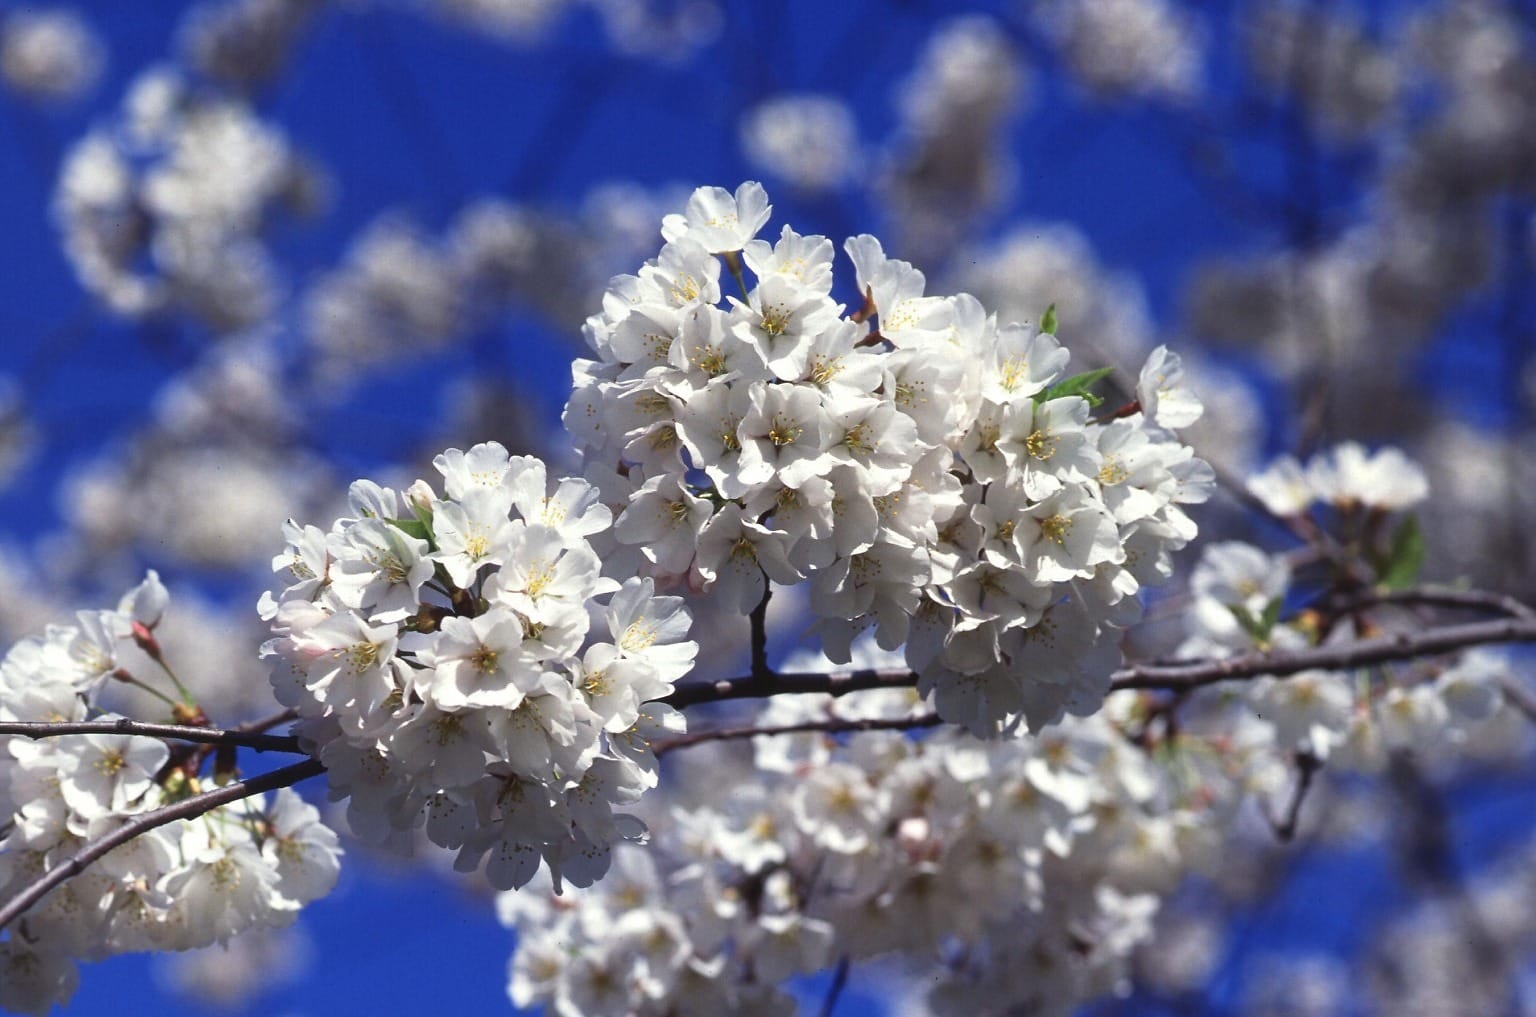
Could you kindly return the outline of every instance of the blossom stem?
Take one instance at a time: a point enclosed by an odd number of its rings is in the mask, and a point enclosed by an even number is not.
[[[1317,550],[1323,560],[1339,561],[1341,550],[1334,539],[1319,528],[1313,519],[1306,515],[1282,516],[1272,512],[1264,502],[1250,491],[1242,479],[1218,461],[1202,456],[1213,471],[1217,488],[1239,506],[1259,516],[1271,520],[1287,530],[1304,544]]]
[[[1128,417],[1143,411],[1139,400],[1134,399],[1111,412],[1093,419],[1095,423],[1103,424],[1111,421]]]
[[[245,733],[256,733],[265,732],[281,724],[297,720],[299,715],[296,709],[287,708],[266,717],[236,725],[230,730]]]
[[[119,672],[115,676],[125,683],[139,688],[150,695],[160,700],[174,709],[182,705],[162,691],[150,685],[144,681],[126,672]]]
[[[156,662],[172,683],[181,699],[182,703],[195,708],[197,704],[196,699],[186,687],[168,664],[162,659],[157,659]]]
[[[739,251],[722,252],[721,256],[737,285],[744,301],[749,299],[749,293],[742,270]]]
[[[0,930],[4,928],[57,887],[114,849],[153,829],[181,819],[195,818],[222,806],[273,790],[291,786],[326,770],[318,760],[311,758],[264,774],[208,791],[136,817],[107,834],[87,843],[67,859],[50,869],[0,908]]]
[[[89,734],[118,734],[170,739],[219,746],[245,747],[261,752],[271,751],[304,754],[296,738],[235,729],[221,729],[182,725],[145,723],[120,718],[113,720],[66,722],[0,722],[0,736],[18,736],[32,739]]]

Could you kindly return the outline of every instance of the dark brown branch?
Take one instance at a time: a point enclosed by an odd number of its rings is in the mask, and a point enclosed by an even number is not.
[[[766,617],[768,604],[772,594],[771,584],[765,579],[763,597],[750,614],[750,673],[754,676],[766,676],[772,674],[767,662],[767,648]]]
[[[1324,606],[1332,613],[1343,615],[1372,607],[1388,605],[1410,607],[1416,606],[1495,613],[1522,619],[1536,619],[1536,611],[1515,598],[1507,595],[1479,590],[1468,590],[1438,587],[1418,587],[1398,590],[1366,590],[1351,595],[1329,599]]]
[[[1313,669],[1340,670],[1433,656],[1479,645],[1506,643],[1536,642],[1536,619],[1510,618],[1446,626],[1288,652],[1247,655],[1219,660],[1135,666],[1115,672],[1113,689],[1148,689],[1185,690],[1225,681],[1266,675],[1282,677]]]
[[[1322,767],[1322,761],[1310,752],[1298,752],[1296,756],[1297,780],[1284,815],[1280,818],[1270,817],[1270,823],[1276,837],[1280,842],[1287,843],[1294,839],[1296,832],[1302,805],[1313,784],[1315,775]]]
[[[299,716],[298,711],[292,708],[288,708],[266,717],[238,724],[230,730],[241,732],[264,732],[282,724],[297,720]]]
[[[1536,618],[1518,617],[1451,625],[1293,651],[1251,654],[1222,659],[1136,664],[1114,672],[1110,688],[1115,691],[1131,689],[1185,691],[1225,681],[1267,676],[1282,677],[1313,669],[1338,670],[1422,658],[1487,644],[1536,642]],[[911,687],[917,683],[917,674],[903,669],[865,670],[846,672],[794,672],[727,679],[715,682],[684,684],[663,701],[679,710],[709,702],[787,694],[821,693],[836,696],[869,689]]]
[[[840,958],[835,970],[825,998],[820,1011],[820,1017],[832,1017],[846,984],[850,969],[851,961],[849,955],[845,954]]]
[[[114,849],[153,829],[181,819],[195,818],[221,806],[272,790],[287,787],[324,772],[325,768],[317,759],[306,760],[242,781],[199,794],[165,807],[135,817],[111,832],[83,846],[67,860],[55,866],[0,908],[0,930],[4,928],[62,883],[84,871],[88,866]]]
[[[1504,699],[1527,720],[1536,725],[1536,695],[1518,679],[1510,674],[1501,677],[1498,683]]]
[[[755,737],[810,732],[839,733],[881,730],[912,730],[939,726],[942,722],[935,713],[898,718],[877,718],[855,719],[831,718],[778,726],[748,726],[700,731],[657,742],[652,750],[659,757],[673,750],[713,741],[737,740]]]
[[[1287,530],[1305,545],[1315,548],[1324,559],[1338,560],[1340,549],[1332,537],[1318,527],[1312,518],[1304,513],[1293,516],[1282,516],[1271,511],[1262,499],[1252,493],[1243,479],[1218,461],[1202,455],[1197,448],[1196,455],[1205,461],[1212,471],[1217,490],[1238,506],[1254,514],[1271,520]]]
[[[901,688],[916,685],[916,673],[904,670],[865,670],[849,672],[783,672],[727,679],[713,682],[685,683],[661,701],[681,710],[702,703],[745,698],[764,698],[780,694],[823,693],[838,696],[853,692],[877,688]]]
[[[35,739],[73,735],[106,734],[128,735],[168,739],[212,745],[250,748],[259,752],[271,751],[304,754],[296,737],[273,735],[236,728],[230,730],[183,725],[144,723],[125,718],[112,720],[65,722],[0,722],[0,736],[17,736]]]

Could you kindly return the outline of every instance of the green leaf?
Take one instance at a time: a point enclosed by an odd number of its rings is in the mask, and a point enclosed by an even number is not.
[[[1278,622],[1283,603],[1281,598],[1273,598],[1266,605],[1261,615],[1257,617],[1243,605],[1227,605],[1229,610],[1246,633],[1258,644],[1268,644]]]
[[[1384,565],[1379,572],[1378,579],[1382,586],[1389,588],[1402,588],[1413,584],[1417,579],[1423,563],[1425,554],[1425,544],[1416,516],[1409,515],[1400,522],[1393,533],[1391,547]]]
[[[412,518],[410,519],[401,518],[385,520],[391,525],[408,535],[417,539],[431,541],[431,535],[426,523],[419,519]]]
[[[1072,396],[1080,396],[1096,407],[1102,404],[1103,399],[1090,391],[1091,387],[1112,373],[1114,369],[1111,366],[1081,373],[1067,378],[1049,387],[1034,397],[1037,404],[1054,399]]]
[[[1262,621],[1254,616],[1244,605],[1229,604],[1227,607],[1244,631],[1256,641],[1261,642],[1265,640],[1266,636],[1263,630]]]
[[[1042,317],[1040,325],[1040,332],[1055,335],[1057,330],[1058,322],[1056,311],[1056,306],[1053,302]]]
[[[1260,620],[1263,632],[1263,639],[1267,641],[1271,637],[1278,622],[1283,603],[1282,598],[1275,597],[1267,604]]]

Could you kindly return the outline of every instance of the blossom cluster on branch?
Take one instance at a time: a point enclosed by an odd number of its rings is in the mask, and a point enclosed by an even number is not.
[[[1021,1012],[1065,1015],[1094,998],[1124,989],[1135,954],[1153,945],[1154,921],[1167,897],[1191,874],[1220,875],[1232,838],[1257,812],[1283,841],[1296,835],[1306,795],[1319,770],[1376,773],[1410,749],[1442,757],[1493,752],[1518,744],[1529,720],[1504,706],[1511,665],[1498,653],[1475,649],[1383,667],[1305,670],[1168,692],[1154,688],[1114,692],[1098,712],[1015,738],[981,741],[936,719],[914,690],[892,688],[774,698],[745,727],[697,730],[672,744],[702,758],[678,758],[679,774],[646,803],[654,840],[648,853],[626,848],[610,880],[569,900],[533,888],[499,898],[500,917],[519,932],[507,991],[517,1006],[543,1003],[560,1015],[796,1011],[783,979],[840,963],[891,960],[920,973],[928,1013]],[[1427,604],[1494,609],[1495,599],[1426,589],[1359,597],[1326,628],[1320,607],[1277,608],[1311,584],[1312,575],[1252,545],[1234,541],[1209,546],[1192,574],[1180,656],[1216,661],[1265,653],[1278,660],[1311,646],[1348,645],[1370,633],[1411,631],[1423,623],[1413,612]],[[854,664],[868,673],[898,674],[903,659],[865,639],[854,646]],[[1345,490],[1370,460],[1342,449],[1334,457]],[[790,658],[785,673],[811,674],[831,663]]]
[[[792,975],[893,954],[930,971],[930,1007],[939,1014],[1018,1008],[1041,1014],[1068,1014],[1082,1000],[1111,991],[1124,974],[1130,948],[1148,935],[1158,892],[1172,886],[1180,840],[1215,840],[1190,812],[1167,813],[1171,775],[1147,768],[1144,754],[1102,716],[1069,719],[1041,736],[981,742],[953,725],[916,739],[898,731],[858,732],[845,741],[820,732],[758,736],[751,756],[714,754],[702,766],[737,778],[669,784],[648,852],[626,848],[610,878],[570,900],[528,890],[499,899],[500,916],[519,931],[508,993],[518,1006],[546,1003],[559,1014],[794,1013],[797,1005],[782,984]],[[820,719],[901,721],[926,713],[912,690],[777,699],[757,715],[762,729]],[[859,661],[872,666],[900,659],[869,647]]]
[[[489,443],[437,456],[444,496],[421,480],[402,493],[360,480],[350,490],[351,513],[327,530],[288,524],[288,550],[273,561],[283,588],[261,604],[276,637],[262,651],[274,658],[273,685],[278,699],[304,718],[295,730],[327,767],[332,796],[346,798],[352,831],[377,842],[423,825],[432,842],[457,852],[456,868],[474,871],[484,858],[486,878],[500,889],[523,885],[545,861],[556,880],[588,885],[606,870],[613,842],[641,836],[643,825],[615,807],[633,804],[657,779],[650,738],[683,727],[678,711],[657,702],[691,666],[697,645],[686,639],[690,616],[677,597],[656,597],[650,579],[613,580],[587,538],[608,530],[612,515],[583,480],[547,478],[544,463]]]
[[[1058,1014],[1121,986],[1162,902],[1184,875],[1220,865],[1222,839],[1261,803],[1281,840],[1293,836],[1319,770],[1374,770],[1429,740],[1469,752],[1509,737],[1512,704],[1536,715],[1500,658],[1466,648],[1536,637],[1536,611],[1499,595],[1416,586],[1425,546],[1414,514],[1429,485],[1401,452],[1345,444],[1301,462],[1281,458],[1234,495],[1282,526],[1303,546],[1280,555],[1235,540],[1208,545],[1191,575],[1174,661],[1123,662],[1122,636],[1197,530],[1182,506],[1208,498],[1216,476],[1175,433],[1201,416],[1178,356],[1158,346],[1114,402],[1109,369],[1070,375],[1052,309],[1036,325],[1000,324],[970,295],[930,296],[923,274],[864,235],[847,241],[856,310],[836,302],[832,241],[784,227],[775,243],[756,238],[772,211],[761,186],[702,188],[662,224],[663,248],[635,274],[616,277],[585,331],[596,358],[576,361],[566,419],[584,475],[555,479],[542,461],[489,441],[435,457],[440,486],[353,483],[342,515],[325,528],[289,521],[261,604],[272,692],[288,712],[243,728],[217,730],[177,675],[156,632],[169,599],[154,573],[111,611],[85,612],[10,650],[0,677],[0,1006],[38,1012],[71,994],[76,962],[131,950],[185,950],[286,921],[335,883],[339,840],[288,785],[323,772],[353,835],[390,848],[428,840],[501,891],[501,917],[520,932],[508,990],[515,1004],[547,1003],[562,1016],[790,1011],[789,977],[890,955],[929,971],[928,1007],[937,1014],[989,1008]],[[698,655],[689,604],[706,598],[750,619],[750,673],[686,683]],[[772,665],[767,631],[771,584],[800,593],[825,656]],[[686,727],[683,711],[748,696],[773,697],[747,728]],[[173,724],[136,722],[110,709],[120,687],[163,703]],[[300,764],[240,780],[240,747],[308,755]],[[1493,614],[1504,624],[1424,627],[1445,609]]]
[[[585,332],[599,359],[578,361],[565,423],[581,447],[588,477],[616,509],[614,558],[666,582],[685,583],[751,612],[771,583],[810,585],[810,607],[831,660],[846,664],[852,638],[869,627],[885,650],[901,647],[944,718],[984,735],[1026,722],[1033,728],[1098,709],[1119,656],[1119,629],[1139,617],[1138,591],[1168,579],[1172,554],[1196,534],[1181,505],[1206,498],[1212,473],[1170,430],[1197,420],[1201,405],[1183,388],[1179,357],[1158,347],[1140,374],[1134,403],[1096,415],[1093,384],[1107,371],[1067,377],[1068,351],[1056,340],[1050,313],[1038,327],[998,324],[973,297],[927,295],[924,275],[865,234],[846,242],[862,304],[851,316],[835,301],[832,242],[784,227],[776,243],[755,239],[771,213],[763,188],[749,182],[738,189],[700,188],[683,213],[664,220],[665,247],[636,275],[618,277]],[[736,278],[741,294],[722,303],[722,261]]]
[[[37,1013],[70,996],[78,979],[75,962],[130,952],[188,950],[224,941],[250,928],[286,926],[302,906],[330,892],[339,871],[338,836],[320,821],[318,811],[285,787],[270,799],[257,797],[142,832],[57,889],[23,916],[0,947],[0,1008]],[[87,845],[148,814],[190,797],[210,785],[200,770],[207,756],[195,746],[170,749],[161,739],[127,734],[98,733],[69,738],[0,737],[0,902],[7,902]],[[169,598],[153,572],[113,610],[79,611],[73,624],[50,625],[43,636],[17,642],[0,662],[0,722],[112,720],[120,716],[100,707],[115,682],[174,681],[154,635]],[[130,663],[163,667],[164,674],[135,674]],[[232,773],[216,763],[212,782],[225,783]],[[175,705],[183,719],[193,719],[194,708],[184,702]]]

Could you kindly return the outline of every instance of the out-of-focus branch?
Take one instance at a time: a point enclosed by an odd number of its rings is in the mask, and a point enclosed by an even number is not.
[[[1426,586],[1393,590],[1368,590],[1326,600],[1324,607],[1331,612],[1341,615],[1372,607],[1388,605],[1411,607],[1416,606],[1487,612],[1523,619],[1536,619],[1536,611],[1512,596],[1486,591]]]
[[[854,719],[832,718],[775,726],[747,726],[700,731],[657,742],[653,748],[655,755],[660,756],[673,750],[713,741],[737,740],[755,737],[809,732],[842,733],[881,730],[911,730],[939,726],[942,722],[938,716],[930,713],[898,718],[876,718]]]
[[[224,805],[269,791],[291,786],[325,771],[325,767],[315,758],[306,760],[242,781],[199,794],[160,809],[137,816],[115,830],[86,844],[65,861],[55,866],[0,908],[0,930],[4,928],[57,887],[114,849],[149,831],[178,820],[198,817]]]
[[[1514,676],[1506,675],[1501,677],[1498,683],[1504,699],[1508,703],[1530,722],[1536,725],[1536,695]]]
[[[1315,775],[1322,767],[1322,761],[1310,752],[1298,752],[1296,756],[1297,780],[1292,792],[1291,798],[1283,815],[1277,818],[1271,815],[1270,823],[1277,839],[1283,843],[1287,843],[1294,839],[1296,832],[1302,805],[1313,784]]]
[[[1504,643],[1536,642],[1536,618],[1508,618],[1432,628],[1293,651],[1252,654],[1218,660],[1137,665],[1115,673],[1113,689],[1190,689],[1227,680],[1268,675],[1282,677],[1309,670],[1339,670],[1428,657],[1480,645]]]
[[[231,730],[239,732],[264,732],[281,724],[297,720],[299,716],[297,709],[288,708],[263,718],[245,722],[234,726]]]
[[[127,718],[112,720],[65,722],[0,722],[0,736],[17,736],[36,739],[74,735],[105,734],[128,735],[170,739],[216,746],[229,746],[249,748],[259,752],[273,751],[304,754],[296,737],[265,734],[255,731],[138,722]]]
[[[763,597],[750,614],[750,671],[753,676],[762,676],[772,674],[767,661],[767,646],[766,617],[768,604],[772,594],[772,586],[765,581]]]
[[[832,1017],[842,992],[846,985],[851,963],[849,955],[844,954],[840,959],[836,967],[825,998],[820,1011],[820,1017]]]
[[[1110,685],[1113,691],[1130,689],[1184,691],[1226,681],[1266,676],[1283,677],[1309,670],[1340,670],[1433,656],[1480,645],[1536,642],[1536,617],[1514,617],[1431,628],[1292,651],[1249,654],[1230,658],[1134,664],[1113,673]],[[710,702],[788,694],[822,693],[837,696],[868,689],[913,687],[918,681],[917,673],[901,669],[868,669],[844,672],[787,672],[684,684],[662,701],[678,710]]]

